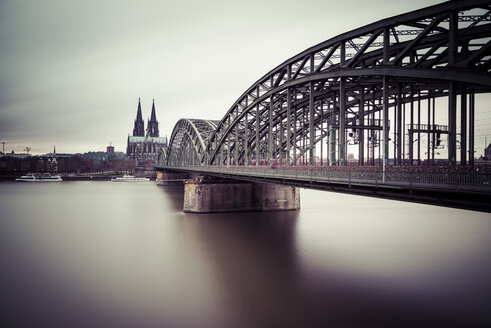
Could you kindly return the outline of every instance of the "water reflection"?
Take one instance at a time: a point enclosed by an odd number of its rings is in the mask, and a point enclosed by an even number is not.
[[[199,244],[205,256],[211,263],[216,280],[220,282],[219,289],[236,319],[236,323],[243,327],[278,326],[289,326],[293,324],[297,326],[302,322],[293,322],[288,320],[299,317],[289,315],[297,311],[297,301],[299,297],[299,283],[295,238],[295,229],[298,212],[293,212],[248,213],[192,215],[187,215],[181,224],[186,231],[193,231],[191,242]]]
[[[489,260],[491,223],[490,214],[303,190],[301,211],[209,214],[201,215],[182,213],[182,187],[158,187],[152,184],[140,185],[78,182],[47,185],[0,184],[0,258],[2,265],[0,285],[6,304],[2,322],[14,322],[9,326],[140,327],[400,327],[426,326],[469,327],[489,326],[485,314],[491,303],[491,264]]]

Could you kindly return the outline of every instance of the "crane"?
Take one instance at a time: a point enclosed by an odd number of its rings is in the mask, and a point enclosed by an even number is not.
[[[2,152],[5,153],[5,144],[17,143],[19,142],[13,142],[5,141],[0,142],[2,143]]]

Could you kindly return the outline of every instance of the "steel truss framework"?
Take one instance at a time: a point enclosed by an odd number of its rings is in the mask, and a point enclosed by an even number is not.
[[[418,165],[422,159],[434,160],[434,150],[439,146],[441,134],[448,135],[448,162],[455,166],[459,158],[461,165],[473,165],[475,94],[491,92],[491,1],[473,0],[445,3],[386,19],[343,34],[314,46],[289,59],[266,74],[243,93],[228,111],[221,121],[182,119],[175,126],[167,152],[159,162],[170,165],[320,165],[347,165],[347,144],[358,144],[358,165]],[[447,125],[435,125],[435,98],[448,98]],[[460,100],[460,131],[457,131],[457,104]],[[457,154],[457,138],[460,134],[460,155]],[[427,139],[426,150],[421,147],[422,138]],[[393,147],[392,157],[389,163],[389,147]]]
[[[192,119],[180,119],[177,123],[172,133],[167,151],[161,154],[160,163],[166,163],[174,165],[184,163],[192,165],[197,165],[201,163],[206,147],[210,137],[215,131],[219,121]]]

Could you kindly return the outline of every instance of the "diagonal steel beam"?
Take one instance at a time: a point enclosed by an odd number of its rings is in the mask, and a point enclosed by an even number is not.
[[[454,66],[469,68],[482,58],[491,54],[491,40],[490,40],[480,49],[471,53],[471,56],[466,59],[466,60],[461,62]]]
[[[353,67],[358,59],[368,48],[372,43],[383,31],[383,29],[376,31],[372,34],[372,35],[358,51],[350,60],[348,67]]]
[[[307,55],[303,60],[300,65],[299,65],[297,70],[291,79],[294,80],[295,80],[298,75],[301,71],[307,62],[310,58],[310,55]]]
[[[427,36],[430,31],[434,29],[434,27],[438,25],[446,16],[447,15],[440,15],[434,19],[432,23],[431,23],[414,39],[402,50],[396,58],[391,61],[391,64],[399,64],[402,59],[407,56],[407,55],[414,47],[416,45],[425,37]]]
[[[336,51],[340,44],[336,44],[332,46],[332,47],[326,55],[322,61],[319,65],[315,70],[314,72],[316,73],[320,71],[329,60],[335,51]]]

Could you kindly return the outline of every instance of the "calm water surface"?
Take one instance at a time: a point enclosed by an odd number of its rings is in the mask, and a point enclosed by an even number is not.
[[[308,190],[301,190],[301,211],[196,215],[181,213],[183,187],[159,187],[152,183],[126,184],[106,182],[64,182],[57,184],[0,183],[0,292],[2,300],[1,321],[8,327],[274,327],[485,327],[491,327],[491,320],[485,316],[491,308],[491,214]]]

